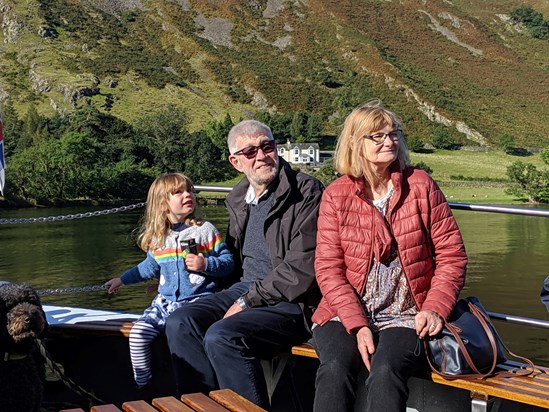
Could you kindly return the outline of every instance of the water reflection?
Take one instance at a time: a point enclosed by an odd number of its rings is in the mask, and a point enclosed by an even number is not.
[[[77,287],[101,284],[138,263],[145,257],[135,242],[135,230],[143,210],[133,210],[121,213],[60,222],[0,225],[0,280],[29,283],[37,289]],[[487,310],[549,320],[549,316],[539,297],[544,278],[549,274],[547,267],[549,246],[549,219],[543,218],[480,212],[454,211],[463,235],[469,259],[468,275],[462,296],[477,295]],[[152,297],[145,294],[146,286],[142,284],[123,288],[117,295],[109,295],[103,292],[80,294],[43,296],[44,304],[68,305],[139,312],[149,305]],[[496,326],[512,350],[535,358],[536,362],[549,364],[549,331],[530,327],[520,327],[497,322]],[[89,211],[94,208],[60,208],[13,210],[2,210],[2,218],[52,216]],[[200,212],[225,234],[227,220],[226,211],[221,207],[203,207]]]

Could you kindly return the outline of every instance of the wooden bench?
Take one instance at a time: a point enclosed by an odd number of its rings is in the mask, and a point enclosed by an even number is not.
[[[495,398],[508,400],[542,408],[549,409],[549,368],[542,368],[539,372],[524,376],[520,375],[520,364],[516,362],[509,362],[497,366],[501,369],[493,376],[485,379],[464,380],[464,379],[447,380],[432,372],[430,377],[434,383],[469,391],[471,398],[471,410],[477,412],[488,411],[490,402]],[[313,346],[309,344],[304,344],[292,347],[291,355],[313,358],[319,358]]]
[[[184,395],[181,397],[181,401],[171,396],[153,399],[150,404],[142,400],[138,400],[125,402],[121,405],[122,409],[112,404],[106,405],[93,406],[89,412],[187,412],[266,412],[266,411],[234,392],[228,389],[210,391],[209,396],[199,393]],[[82,409],[66,409],[59,412],[86,412]]]
[[[500,366],[501,370],[492,377],[486,379],[466,380],[459,379],[453,380],[446,380],[433,373],[430,377],[433,383],[468,391],[471,398],[471,409],[480,412],[488,411],[490,403],[497,398],[534,406],[541,408],[549,409],[549,368],[544,368],[547,373],[533,374],[525,377],[514,373],[519,364],[507,363]],[[273,394],[291,355],[302,357],[319,359],[315,350],[311,344],[302,344],[291,348],[291,353],[282,353],[271,360],[262,362],[268,389],[269,397]],[[100,332],[108,334],[128,336],[134,322],[126,320],[114,320],[108,321],[88,322],[56,327],[57,330],[68,334],[76,332],[83,333]],[[96,412],[109,412],[111,411],[97,409]]]

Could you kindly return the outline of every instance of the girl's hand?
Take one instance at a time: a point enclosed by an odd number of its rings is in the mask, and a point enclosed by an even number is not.
[[[357,339],[357,344],[359,351],[361,355],[366,368],[370,371],[371,365],[370,361],[371,357],[375,351],[375,346],[373,336],[371,329],[367,327],[363,327],[359,329],[356,335]]]
[[[435,336],[441,332],[444,324],[442,318],[436,313],[432,311],[428,310],[423,310],[416,314],[415,319],[415,327],[417,335],[422,339],[426,336]]]
[[[120,278],[118,277],[110,280],[104,284],[104,285],[107,290],[108,294],[116,293],[123,284]]]
[[[197,255],[189,253],[185,259],[185,263],[188,270],[196,272],[203,272],[206,268],[206,261],[202,253],[200,253]]]

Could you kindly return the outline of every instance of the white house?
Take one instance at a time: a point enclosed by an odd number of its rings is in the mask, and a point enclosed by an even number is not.
[[[277,149],[278,155],[287,161],[291,164],[318,164],[320,157],[320,151],[318,143],[292,143],[288,140],[286,144],[281,144],[277,145]]]

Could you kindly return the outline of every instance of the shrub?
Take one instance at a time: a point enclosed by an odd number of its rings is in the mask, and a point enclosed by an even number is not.
[[[436,128],[431,141],[432,144],[435,148],[440,149],[451,150],[456,149],[457,145],[456,143],[450,135],[447,127],[440,125],[436,127]]]
[[[420,152],[424,147],[424,143],[422,139],[416,136],[409,136],[406,141],[409,150],[413,152]]]
[[[526,196],[531,203],[549,203],[549,170],[539,170],[533,165],[529,163],[516,162],[507,168],[507,174],[512,182],[512,186],[505,190],[507,193],[519,196]]]
[[[424,162],[419,162],[413,165],[415,167],[423,170],[429,174],[432,174],[433,170]]]
[[[501,136],[499,140],[499,144],[503,151],[507,154],[513,154],[515,146],[515,141],[512,135],[506,133]]]
[[[542,159],[544,163],[549,164],[549,147],[547,147],[542,151],[541,155],[541,159]]]

